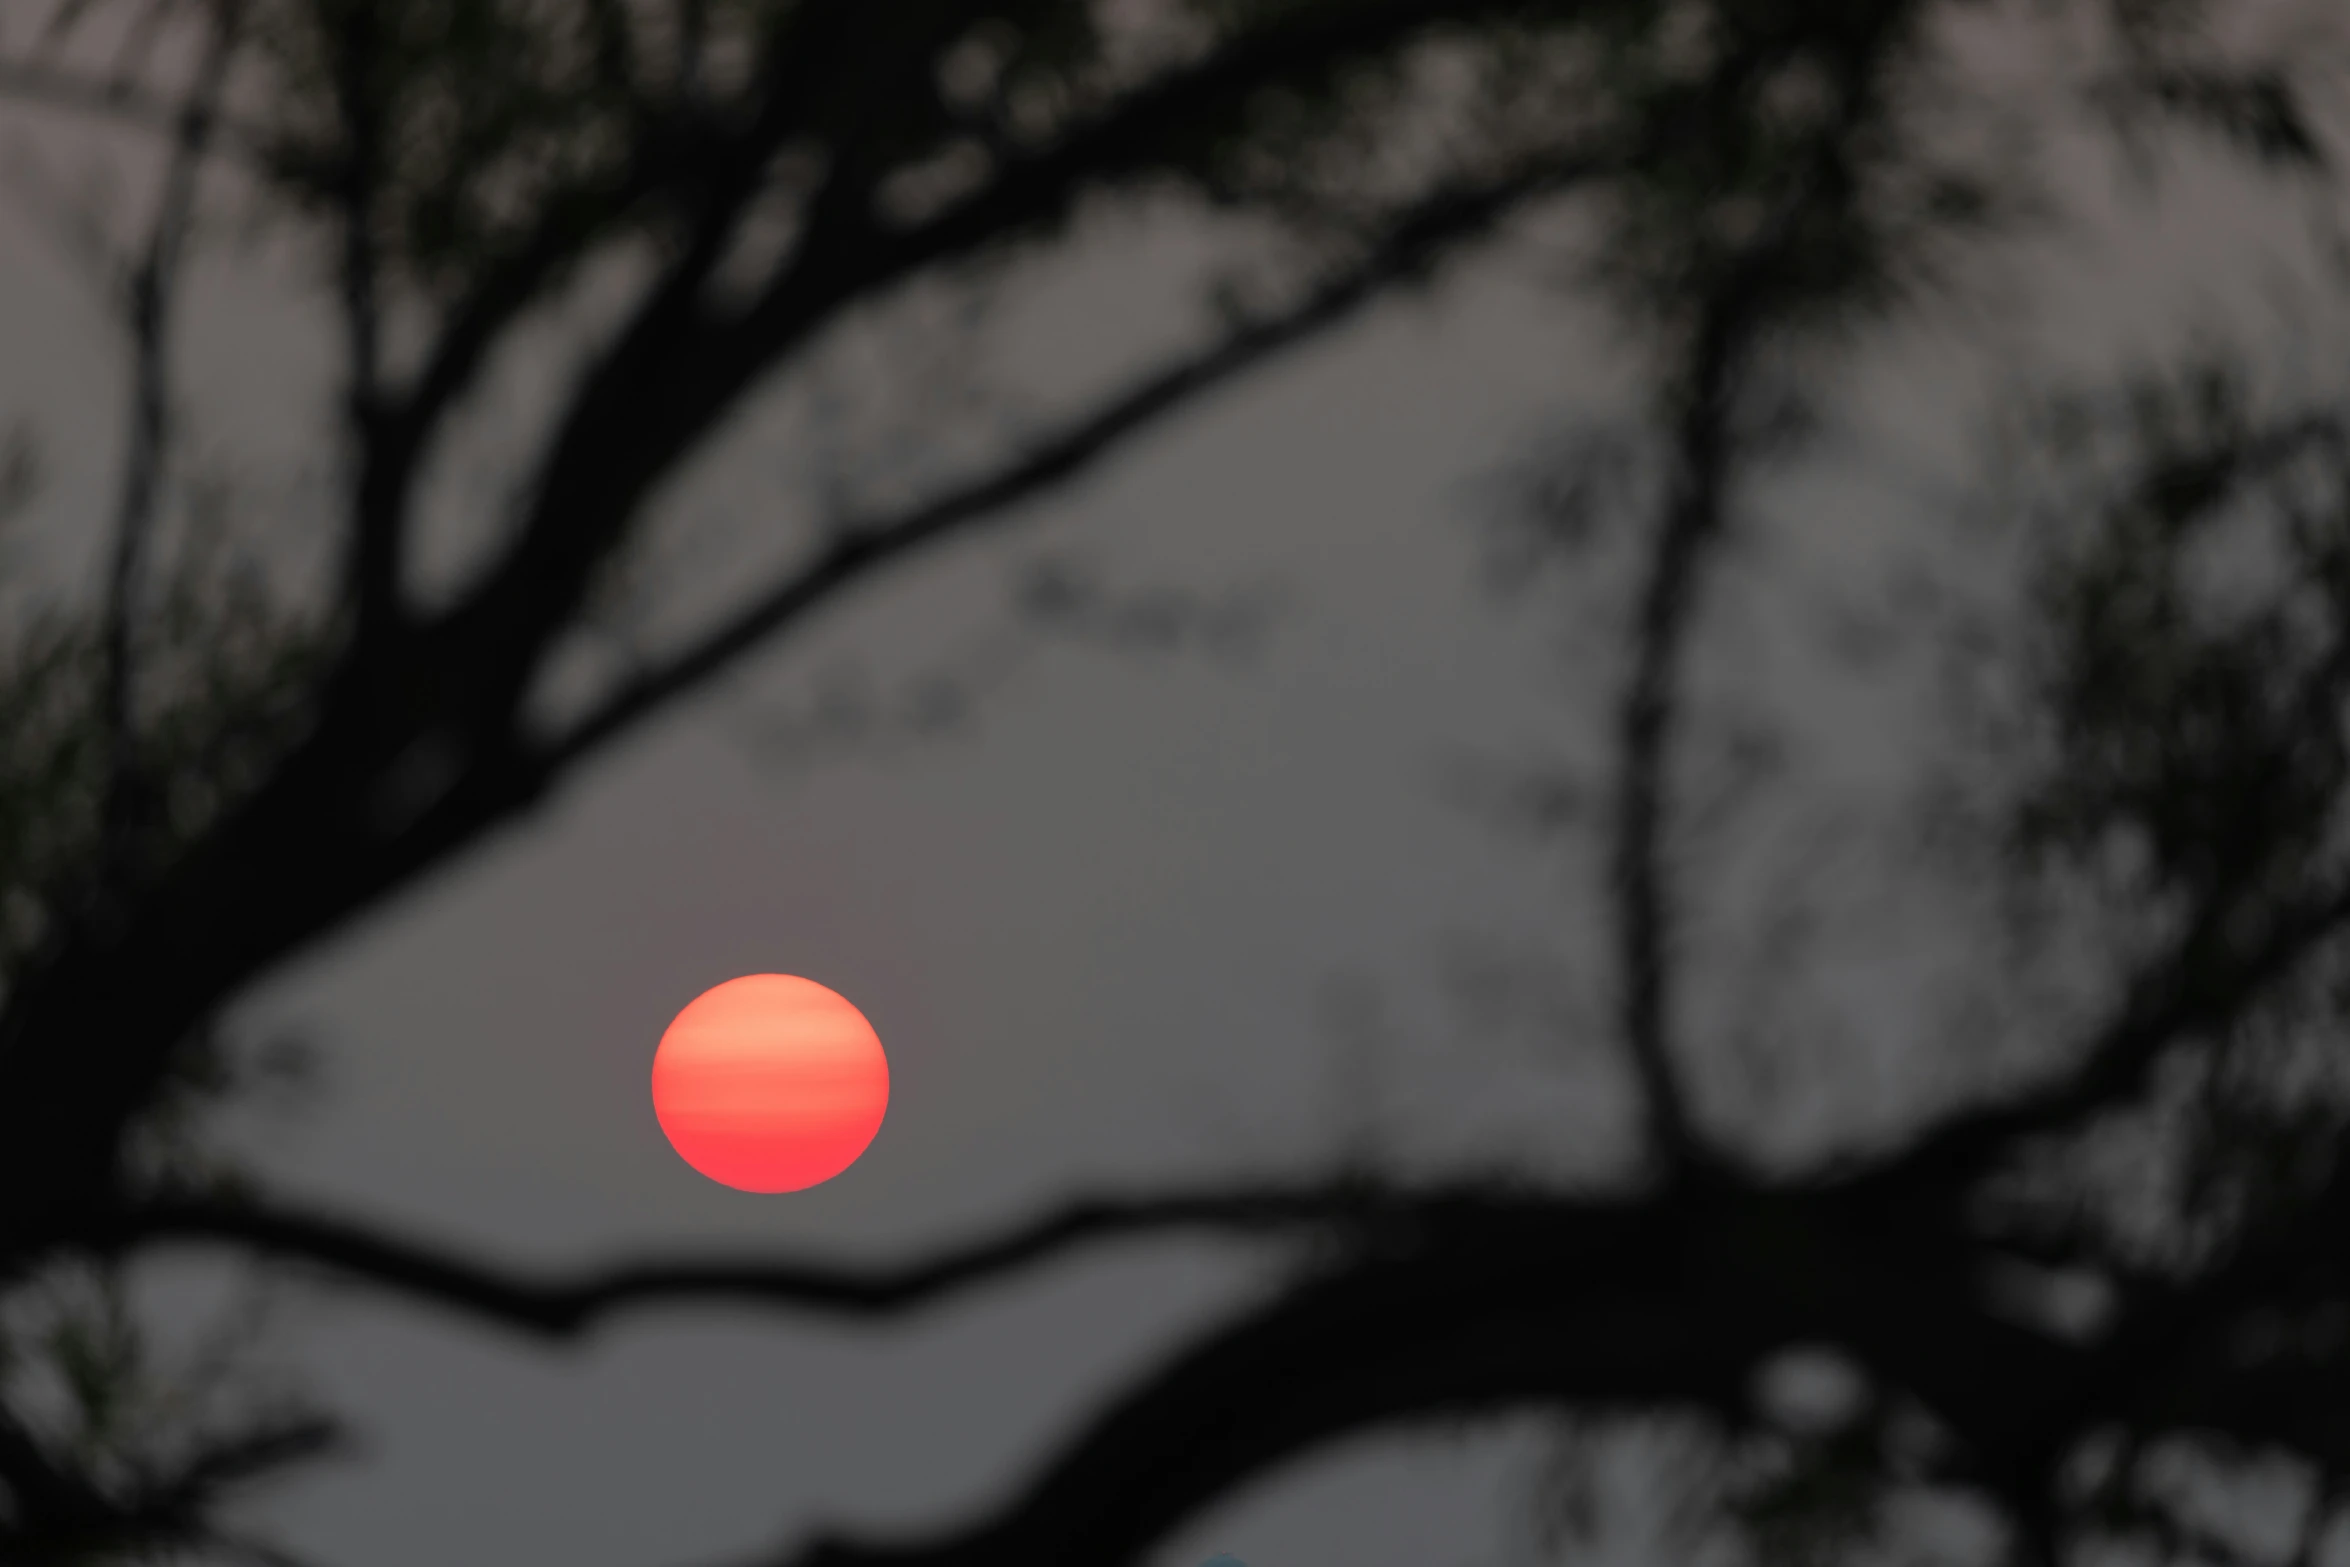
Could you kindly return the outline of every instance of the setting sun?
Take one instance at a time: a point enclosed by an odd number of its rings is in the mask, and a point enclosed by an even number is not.
[[[760,973],[727,981],[703,993],[681,1011],[661,1038],[652,1068],[651,1089],[657,1119],[676,1152],[699,1173],[738,1190],[775,1194],[809,1188],[840,1174],[864,1152],[884,1119],[889,1093],[889,1070],[878,1036],[858,1009],[834,991],[805,978]]]

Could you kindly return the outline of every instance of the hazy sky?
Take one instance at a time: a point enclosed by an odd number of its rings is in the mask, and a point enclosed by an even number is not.
[[[1073,1190],[1316,1166],[1356,1137],[1424,1166],[1513,1157],[1596,1170],[1621,1150],[1614,1071],[1598,1048],[1466,1016],[1444,1001],[1448,958],[1511,949],[1558,960],[1557,1017],[1577,1017],[1573,958],[1592,933],[1574,865],[1484,825],[1447,790],[1462,763],[1567,751],[1610,675],[1595,638],[1609,588],[1496,602],[1483,581],[1478,530],[1496,475],[1577,411],[1623,412],[1621,358],[1522,255],[1376,316],[1167,428],[994,542],[941,555],[844,605],[726,694],[680,710],[514,830],[288,972],[248,1009],[316,1039],[326,1092],[300,1122],[250,1133],[255,1158],[288,1189],[535,1263],[581,1262],[628,1244],[734,1246],[787,1255],[900,1257]],[[911,1528],[951,1518],[1036,1462],[1109,1385],[1254,1287],[1238,1254],[1157,1245],[1089,1258],[884,1329],[704,1312],[635,1317],[560,1355],[410,1309],[299,1295],[290,1354],[366,1436],[365,1453],[277,1495],[267,1516],[320,1560],[355,1567],[543,1561],[621,1567],[724,1558],[828,1521]],[[1734,557],[1743,611],[1709,648],[1715,675],[1769,673],[1809,768],[1844,781],[1897,774],[1913,737],[1903,704],[1832,680],[1815,647],[1829,592],[1864,597],[1885,536],[1976,480],[1948,417],[1974,409],[1996,366],[2159,344],[2202,311],[2254,295],[2276,227],[2220,188],[2189,185],[2176,212],[2042,250],[2012,276],[2037,301],[1875,361],[1849,409],[1866,441],[1760,498],[1755,523],[1792,542],[1798,567]],[[779,1198],[733,1194],[696,1177],[662,1143],[645,1090],[652,1048],[669,1016],[710,983],[761,969],[806,974],[851,996],[876,1024],[894,1068],[890,1119],[861,1163],[823,1189]],[[997,644],[1012,567],[1079,545],[1112,581],[1214,591],[1269,583],[1279,609],[1247,658],[1039,646],[957,734],[891,749],[784,760],[756,740],[773,715],[852,662],[889,687]],[[1508,1562],[1529,1441],[1515,1425],[1336,1451],[1200,1523],[1166,1561],[1232,1550],[1256,1567]],[[118,397],[106,338],[69,262],[18,217],[0,213],[0,417],[32,414],[56,459],[43,536],[70,539],[101,498]],[[206,422],[267,477],[307,452],[319,343],[255,264],[201,293],[190,372]],[[1129,325],[1123,291],[1157,262],[1107,257],[1034,310],[1022,351],[1070,363]],[[753,419],[672,505],[753,532],[794,503]],[[1829,1002],[1864,1020],[1898,1014],[1910,970],[1880,951],[1852,961]]]

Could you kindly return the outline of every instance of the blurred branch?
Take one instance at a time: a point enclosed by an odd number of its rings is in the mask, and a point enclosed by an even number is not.
[[[340,228],[338,291],[347,361],[347,416],[359,467],[359,503],[354,509],[350,592],[360,647],[370,650],[386,635],[397,616],[402,537],[398,512],[368,504],[367,488],[375,479],[381,412],[381,308],[377,246],[378,192],[384,160],[384,117],[374,81],[381,23],[374,4],[359,4],[343,12],[333,42],[334,97],[345,134],[336,213]]]
[[[545,767],[564,769],[878,566],[1004,509],[1069,478],[1172,410],[1343,320],[1397,281],[1420,275],[1454,245],[1483,232],[1536,193],[1564,185],[1592,171],[1591,161],[1566,160],[1485,185],[1447,191],[1411,211],[1366,257],[1319,285],[1289,309],[1231,330],[1213,345],[1141,378],[1057,434],[1039,440],[994,473],[951,490],[894,517],[844,527],[836,544],[736,613],[689,650],[627,682],[597,710],[540,752]]]
[[[1677,1064],[1671,1016],[1673,921],[1668,873],[1664,865],[1670,742],[1677,705],[1677,677],[1706,548],[1721,532],[1730,466],[1728,419],[1749,322],[1743,300],[1710,302],[1699,337],[1677,441],[1678,472],[1640,596],[1632,669],[1617,716],[1618,772],[1610,863],[1624,1038],[1641,1085],[1648,1149],[1675,1176],[1704,1161]]]
[[[349,154],[354,177],[342,198],[347,205],[346,316],[353,324],[355,419],[361,440],[348,593],[359,614],[361,657],[371,657],[383,633],[402,618],[398,586],[409,500],[421,462],[442,420],[474,381],[501,336],[598,237],[654,195],[682,180],[692,193],[691,232],[638,313],[638,332],[650,321],[675,330],[757,185],[759,172],[790,126],[809,71],[821,71],[838,6],[800,7],[773,40],[762,68],[759,110],[738,133],[723,139],[687,133],[698,121],[648,120],[615,170],[595,170],[554,191],[517,236],[487,258],[443,311],[412,380],[397,389],[376,386],[371,324],[375,312],[373,266],[360,209],[373,200],[366,174],[378,153],[367,105],[364,40],[352,35],[343,41],[355,67],[344,93],[353,141]]]
[[[1086,1420],[1004,1506],[924,1540],[872,1541],[822,1535],[794,1551],[756,1559],[774,1567],[1018,1567],[1037,1562],[1133,1563],[1235,1487],[1334,1440],[1410,1425],[1543,1410],[1699,1412],[1733,1436],[1753,1429],[1752,1376],[1765,1359],[1812,1331],[1806,1310],[1777,1290],[1752,1253],[1704,1248],[1709,1215],[1660,1196],[1578,1222],[1563,1211],[1542,1229],[1440,1230],[1419,1250],[1352,1261],[1307,1279],[1180,1349]],[[1995,1352],[1985,1321],[1946,1298],[1914,1317],[1889,1301],[1854,1298],[1880,1339],[1904,1339],[1904,1352],[1937,1383],[1962,1387],[1961,1412],[2039,1387],[2027,1377],[1972,1387],[1964,1367]],[[1921,1477],[1974,1478],[1959,1461],[1920,1460]]]
[[[1669,859],[1672,744],[1678,717],[1680,675],[1706,562],[1724,532],[1740,446],[1733,420],[1758,338],[1774,323],[1793,246],[1821,203],[1849,200],[1853,191],[1843,172],[1848,140],[1866,120],[1879,37],[1856,42],[1840,71],[1836,113],[1821,128],[1755,237],[1737,251],[1696,300],[1680,376],[1673,441],[1675,472],[1641,589],[1633,629],[1632,667],[1616,716],[1618,764],[1609,862],[1624,1039],[1642,1090],[1648,1147],[1672,1177],[1718,1170],[1723,1158],[1694,1125],[1678,1062],[1673,1020],[1675,912]]]
[[[111,843],[120,852],[141,790],[136,759],[134,637],[142,572],[168,463],[171,435],[171,346],[173,297],[179,283],[200,173],[234,54],[242,0],[221,0],[212,7],[212,33],[178,119],[150,236],[123,300],[134,356],[129,427],[104,610],[102,711],[109,751],[106,814]]]
[[[0,98],[96,115],[178,139],[182,133],[187,105],[127,80],[97,78],[37,60],[0,58]],[[216,128],[211,138],[215,152],[225,149],[243,162],[263,162],[265,137],[259,128],[221,113],[216,106],[213,116]]]
[[[700,285],[719,258],[720,226],[706,223],[579,389],[549,445],[514,545],[447,623],[448,640],[476,683],[481,724],[503,722],[524,697],[535,662],[573,612],[645,494],[726,408],[837,312],[915,275],[1058,219],[1089,191],[1169,156],[1169,137],[1292,73],[1312,73],[1459,15],[1468,8],[1425,0],[1365,0],[1352,6],[1307,8],[1256,27],[1203,59],[1165,74],[1000,172],[978,192],[929,221],[898,230],[880,225],[874,209],[875,182],[887,169],[868,165],[872,150],[856,144],[834,146],[823,186],[807,205],[797,241],[744,312],[712,314],[699,300]]]
[[[557,1338],[576,1336],[623,1310],[722,1301],[876,1317],[907,1311],[1088,1246],[1125,1238],[1191,1232],[1255,1234],[1377,1229],[1382,1222],[1445,1203],[1475,1200],[1475,1194],[1405,1199],[1354,1185],[1336,1183],[1285,1190],[1267,1187],[1130,1199],[1086,1198],[990,1238],[944,1249],[916,1264],[877,1268],[729,1261],[639,1262],[566,1280],[533,1279],[368,1224],[275,1204],[237,1201],[166,1201],[128,1210],[103,1241],[110,1250],[177,1242],[218,1242],[272,1260],[307,1264],[519,1331]]]
[[[500,338],[598,236],[664,191],[690,191],[683,242],[638,312],[638,333],[649,321],[677,330],[720,254],[774,151],[790,131],[810,81],[825,71],[845,13],[837,3],[798,7],[771,40],[761,70],[756,114],[731,137],[710,134],[708,116],[689,105],[684,116],[648,121],[617,168],[585,175],[553,193],[516,236],[483,262],[442,313],[412,381],[371,395],[361,412],[361,471],[355,504],[349,594],[361,617],[361,657],[372,656],[374,633],[400,618],[397,589],[408,503],[420,465],[441,422],[474,381]]]
[[[829,1535],[765,1560],[779,1567],[1011,1567],[1040,1562],[1124,1563],[1146,1560],[1151,1547],[1234,1486],[1336,1438],[1411,1423],[1557,1408],[1666,1405],[1701,1410],[1735,1429],[1746,1420],[1746,1378],[1785,1328],[1763,1304],[1656,1269],[1659,1245],[1636,1270],[1556,1235],[1530,1249],[1527,1236],[1508,1235],[1401,1257],[1364,1261],[1308,1279],[1176,1352],[1086,1420],[1005,1504],[956,1529],[922,1540],[874,1543]]]

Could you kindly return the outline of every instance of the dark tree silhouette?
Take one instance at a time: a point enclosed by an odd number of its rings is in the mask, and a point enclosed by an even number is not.
[[[1475,1412],[1686,1416],[1736,1459],[1719,1504],[1768,1550],[1856,1549],[1889,1497],[1927,1487],[1975,1496],[2032,1564],[2107,1542],[2234,1560],[2250,1552],[2150,1485],[2142,1458],[2184,1438],[2288,1458],[2310,1484],[2304,1559],[2332,1520],[2350,1442],[2350,1279],[2340,1268],[2350,1102],[2336,1086],[2350,795],[2350,426],[2331,404],[2272,409],[2219,373],[2048,424],[2115,455],[2037,535],[2034,613],[2011,637],[2002,771],[1968,815],[1987,882],[2083,894],[2126,954],[2086,1022],[2021,1016],[2039,1061],[1869,1147],[1790,1164],[1758,1155],[1698,1080],[1681,953],[1687,650],[1743,486],[1801,438],[1804,398],[1842,340],[1934,298],[1976,244],[2031,216],[2019,176],[1943,135],[1956,0],[1169,0],[1161,6],[756,0],[66,0],[0,16],[0,90],[18,112],[106,121],[150,136],[160,157],[150,224],[120,255],[85,235],[122,312],[130,394],[123,476],[100,593],[11,626],[0,704],[0,1285],[31,1292],[68,1264],[196,1243],[308,1268],[533,1336],[577,1335],[620,1313],[721,1296],[799,1312],[906,1313],[1108,1238],[1208,1229],[1300,1248],[1292,1281],[1109,1395],[1079,1433],[996,1504],[933,1537],[813,1540],[773,1559],[817,1563],[1126,1563],[1251,1476],[1343,1434]],[[1639,1086],[1642,1160],[1607,1189],[1375,1177],[1085,1200],[936,1256],[873,1272],[778,1260],[642,1261],[550,1279],[293,1202],[188,1160],[181,1134],[225,1080],[222,1011],[307,945],[481,845],[642,723],[893,565],[988,526],[1187,407],[1532,211],[1597,212],[1594,282],[1653,356],[1657,486],[1625,525],[1643,542],[1603,831],[1619,1044]],[[553,717],[543,691],[663,487],[749,396],[796,374],[839,321],[926,285],[1064,252],[1090,204],[1171,197],[1277,234],[1286,269],[1201,341],[897,506],[831,519],[784,571]],[[305,241],[340,317],[344,474],[323,590],[251,582],[162,542],[196,503],[175,460],[175,301],[205,191],[234,188]],[[102,1297],[49,1343],[81,1421],[0,1402],[0,1550],[13,1562],[263,1546],[224,1533],[218,1501],[331,1439],[320,1419],[271,1411],[159,1450],[118,1405],[139,1356],[135,1326]],[[2094,102],[2125,132],[2191,124],[2285,177],[2327,172],[2288,62],[2232,56],[2192,0],[2076,0],[2056,8],[2103,39]],[[416,586],[422,486],[499,358],[616,264],[626,295],[567,384],[485,559],[438,601]],[[1803,1348],[1837,1356],[1856,1392],[1824,1423],[1779,1419],[1756,1378]],[[2218,594],[2208,554],[2240,547],[2268,567],[2253,593]],[[2143,1134],[2125,1191],[2093,1154],[2120,1127]]]

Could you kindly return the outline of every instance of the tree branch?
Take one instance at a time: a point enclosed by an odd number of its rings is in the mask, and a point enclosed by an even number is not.
[[[1835,111],[1813,136],[1781,186],[1762,190],[1767,218],[1758,233],[1720,259],[1718,274],[1697,285],[1675,397],[1675,473],[1634,621],[1632,668],[1616,715],[1619,752],[1610,864],[1624,1041],[1641,1085],[1648,1144],[1670,1178],[1723,1174],[1728,1161],[1694,1123],[1680,1070],[1673,1018],[1675,910],[1670,868],[1671,747],[1678,716],[1680,670],[1706,563],[1723,532],[1741,442],[1732,421],[1756,345],[1802,299],[1805,226],[1854,200],[1853,140],[1876,122],[1883,62],[1904,31],[1897,7],[1874,12],[1834,56]],[[1746,94],[1780,57],[1783,39],[1726,62],[1707,89],[1719,108],[1744,114]],[[1703,218],[1690,225],[1693,249],[1713,245]],[[1732,134],[1753,134],[1743,120],[1732,120]]]
[[[837,3],[799,6],[772,42],[758,75],[757,108],[742,129],[716,137],[698,101],[681,100],[678,113],[646,122],[626,159],[609,174],[589,176],[549,197],[527,229],[484,263],[444,314],[411,382],[373,402],[354,517],[354,601],[383,596],[380,579],[397,576],[401,533],[414,480],[443,419],[476,379],[501,336],[602,233],[682,177],[692,194],[683,243],[639,313],[669,323],[704,285],[772,153],[790,131],[808,80],[827,71],[845,12]]]
[[[1679,1066],[1673,1016],[1675,908],[1669,869],[1672,746],[1677,725],[1680,677],[1705,566],[1724,531],[1738,454],[1733,418],[1756,341],[1768,324],[1776,282],[1798,224],[1819,197],[1820,172],[1842,154],[1838,139],[1850,129],[1856,108],[1849,100],[1791,191],[1774,204],[1770,223],[1705,293],[1698,306],[1676,395],[1673,482],[1649,560],[1634,627],[1632,668],[1617,711],[1618,762],[1609,886],[1614,905],[1623,1038],[1641,1085],[1648,1146],[1671,1177],[1717,1169],[1723,1159],[1693,1123]]]
[[[1316,71],[1463,14],[1465,7],[1431,0],[1363,0],[1362,4],[1308,9],[1252,30],[1207,58],[1133,91],[1115,106],[999,174],[982,191],[928,222],[897,231],[875,225],[871,181],[886,169],[863,166],[864,147],[835,145],[831,199],[746,313],[717,316],[665,285],[587,379],[549,447],[515,543],[447,622],[447,643],[475,683],[481,725],[509,721],[525,696],[535,664],[570,616],[644,495],[736,399],[841,309],[899,284],[922,270],[1006,241],[1058,215],[1099,184],[1169,156],[1168,135],[1288,74]]]
[[[2062,1131],[2139,1090],[2165,1049],[2199,1029],[2224,1025],[2264,988],[2284,978],[2322,943],[2350,928],[2350,882],[2287,901],[2249,938],[2231,939],[2227,931],[2237,907],[2207,908],[2176,944],[2149,963],[2132,981],[2120,1005],[2072,1057],[2074,1064],[2047,1083],[1949,1116],[1904,1151],[1861,1179],[1908,1192],[1932,1184],[1958,1199],[1969,1181],[2030,1136]]]
[[[1037,1563],[1131,1564],[1235,1485],[1340,1436],[1431,1419],[1457,1419],[1564,1405],[1698,1408],[1734,1426],[1743,1419],[1747,1377],[1756,1361],[1783,1340],[1790,1324],[1762,1304],[1673,1277],[1654,1242],[1643,1248],[1629,1231],[1614,1239],[1646,1262],[1517,1235],[1356,1264],[1308,1280],[1181,1350],[1084,1424],[1004,1507],[926,1541],[873,1542],[830,1536],[768,1560],[780,1567],[1014,1567]]]
[[[385,151],[383,112],[372,76],[377,67],[379,21],[373,4],[359,4],[339,14],[332,49],[334,93],[347,141],[336,194],[342,231],[337,280],[347,364],[346,411],[358,476],[354,495],[347,595],[354,613],[356,643],[364,658],[393,631],[402,617],[400,597],[403,534],[401,505],[382,505],[374,492],[386,471],[381,366],[381,297],[376,227]],[[413,454],[402,454],[402,472],[413,466]]]
[[[1092,412],[990,473],[888,518],[850,524],[830,548],[746,605],[687,651],[627,682],[588,717],[538,751],[544,766],[560,771],[610,741],[689,688],[700,683],[849,584],[893,560],[988,518],[1080,472],[1171,411],[1340,322],[1397,281],[1422,274],[1451,247],[1487,229],[1535,193],[1564,185],[1589,172],[1594,164],[1579,158],[1431,199],[1402,220],[1367,257],[1315,288],[1289,309],[1227,332],[1219,341],[1141,378]]]
[[[111,119],[178,139],[186,106],[125,80],[99,79],[34,60],[0,60],[0,97]],[[242,163],[259,165],[265,162],[265,137],[260,128],[215,110],[214,150],[228,149]]]
[[[1246,1235],[1369,1232],[1472,1201],[1501,1207],[1507,1200],[1469,1191],[1402,1196],[1340,1182],[1295,1188],[1251,1187],[1152,1197],[1080,1199],[1037,1219],[903,1266],[863,1268],[809,1264],[677,1260],[626,1264],[568,1279],[532,1278],[367,1224],[272,1203],[217,1201],[162,1201],[125,1211],[100,1241],[110,1251],[172,1243],[219,1243],[269,1260],[304,1264],[516,1331],[554,1339],[576,1337],[624,1311],[696,1303],[729,1303],[874,1317],[902,1314],[1087,1247],[1121,1239],[1192,1232]]]
[[[214,7],[211,37],[178,116],[150,236],[123,300],[133,352],[130,416],[103,615],[102,710],[108,757],[105,814],[110,846],[116,855],[128,851],[141,788],[136,750],[134,629],[143,570],[169,456],[172,309],[201,170],[234,54],[241,0],[220,0]]]
[[[1706,548],[1721,535],[1731,462],[1728,421],[1750,323],[1726,301],[1709,302],[1693,359],[1676,441],[1676,483],[1656,538],[1635,624],[1633,666],[1616,716],[1619,753],[1609,887],[1614,903],[1623,1037],[1641,1085],[1648,1149],[1675,1174],[1705,1161],[1678,1068],[1671,1015],[1673,919],[1669,875],[1663,863],[1667,833],[1670,749],[1677,707],[1678,677]]]

